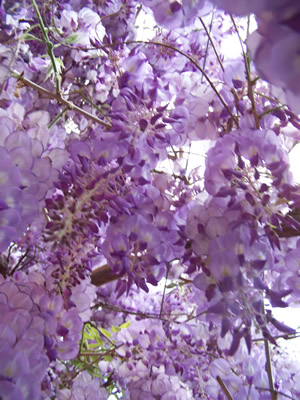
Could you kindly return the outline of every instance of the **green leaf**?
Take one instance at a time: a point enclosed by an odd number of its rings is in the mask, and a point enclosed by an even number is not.
[[[105,361],[111,362],[113,359],[113,357],[109,355],[105,355],[107,356],[104,356]]]
[[[64,42],[68,44],[72,44],[76,42],[78,39],[78,34],[75,33],[71,35],[64,40]]]
[[[91,325],[86,325],[84,332],[84,338],[97,340],[99,337],[99,333],[97,329]]]
[[[104,345],[103,339],[102,341],[99,336],[98,338],[96,338],[97,343],[99,347]]]
[[[121,330],[121,328],[117,326],[112,326],[112,332],[117,333]]]
[[[78,368],[79,369],[83,369],[85,367],[86,363],[82,362],[77,359],[72,359],[74,360],[70,360],[71,364]]]
[[[56,75],[54,67],[52,63],[53,62],[55,63],[55,67],[58,75],[60,75],[63,69],[65,68],[63,62],[59,58],[55,57],[54,58],[54,59],[49,58],[51,59],[51,64],[49,65],[47,74],[46,79],[50,77],[56,78]],[[49,55],[46,55],[46,57],[49,57]]]
[[[102,375],[100,369],[96,369],[92,374],[94,377],[102,378]]]
[[[124,329],[129,327],[131,324],[131,322],[129,321],[120,325],[120,329]]]
[[[88,349],[92,349],[101,347],[103,345],[103,341],[100,345],[97,343],[89,343],[88,345]]]
[[[42,42],[44,41],[35,36],[31,34],[27,33],[26,33],[22,36],[23,40],[27,41],[25,40],[32,40],[36,41],[44,43]]]
[[[104,336],[108,338],[112,337],[111,336],[111,333],[105,329],[103,328],[99,328],[99,329]]]
[[[57,70],[60,75],[61,71],[65,68],[63,61],[59,58],[55,57],[55,61]]]

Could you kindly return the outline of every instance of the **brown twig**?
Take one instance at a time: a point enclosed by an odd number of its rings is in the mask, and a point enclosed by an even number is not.
[[[288,333],[280,335],[275,336],[271,336],[276,340],[277,339],[292,340],[300,337],[300,332],[295,331],[294,333]],[[264,340],[264,338],[263,337],[259,337],[261,338],[252,339],[252,342],[260,342]]]
[[[118,275],[113,274],[110,267],[106,264],[92,271],[91,277],[91,281],[93,285],[97,286],[101,286],[107,283],[111,282],[120,278]]]
[[[170,266],[168,262],[167,267],[165,281],[164,286],[162,298],[161,303],[160,312],[159,317],[161,318],[162,317],[164,301],[165,298],[166,288],[168,277]]]
[[[202,17],[199,17],[200,21],[205,31],[208,38],[209,43],[210,42],[216,56],[222,70],[223,71],[224,71],[224,67],[219,55],[217,51],[211,36],[210,32],[207,28]]]
[[[265,368],[268,376],[270,391],[272,400],[277,400],[278,396],[274,386],[273,376],[272,373],[272,369],[270,353],[269,342],[267,339],[264,339],[264,343],[266,359],[266,366]]]
[[[233,400],[233,398],[228,389],[226,385],[220,376],[217,376],[216,379],[221,387],[228,400]]]
[[[64,105],[71,110],[75,111],[89,119],[90,119],[108,129],[112,129],[112,125],[108,124],[92,114],[88,112],[77,106],[70,101],[65,99],[59,94],[51,92],[39,85],[31,81],[26,78],[21,74],[15,71],[12,72],[12,77],[16,78],[17,80],[21,82],[26,86],[30,87],[35,90],[49,98],[53,99],[60,103]]]
[[[264,338],[264,345],[266,360],[266,364],[265,369],[267,373],[268,377],[270,393],[271,393],[271,398],[272,400],[276,400],[278,399],[278,395],[276,391],[274,386],[274,382],[272,372],[272,367],[270,353],[269,340],[268,342],[267,338]],[[262,309],[264,315],[265,313],[265,309],[264,304],[262,304]]]
[[[206,63],[208,52],[210,40],[208,36],[208,39],[206,45],[205,54],[203,62],[203,67],[201,68],[205,69],[206,65]],[[211,32],[214,18],[214,10],[213,10],[211,19],[210,23],[209,32]],[[203,83],[203,80],[204,76],[202,75],[201,79],[201,83]]]

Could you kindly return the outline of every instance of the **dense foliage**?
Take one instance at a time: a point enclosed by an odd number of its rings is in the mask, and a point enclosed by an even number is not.
[[[0,400],[79,399],[162,399],[260,400],[295,399],[300,397],[300,365],[291,361],[277,343],[277,337],[294,338],[298,333],[273,317],[272,308],[299,305],[300,287],[299,260],[300,192],[289,169],[288,154],[300,138],[300,29],[300,5],[298,0],[180,0],[37,0],[17,2],[2,0],[0,11],[0,305]],[[156,22],[153,30],[140,28],[144,17]]]

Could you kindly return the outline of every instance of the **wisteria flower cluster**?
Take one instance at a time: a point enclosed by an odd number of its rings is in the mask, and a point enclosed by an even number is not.
[[[46,193],[53,184],[58,172],[57,167],[61,167],[67,158],[67,154],[63,149],[57,148],[45,150],[42,142],[37,138],[39,130],[44,130],[43,122],[36,125],[35,119],[43,117],[43,113],[36,115],[31,114],[28,118],[27,132],[23,131],[17,131],[12,121],[6,117],[2,117],[1,152],[1,230],[1,249],[5,250],[11,242],[19,240],[21,235],[26,231],[27,226],[38,219]]]
[[[290,170],[289,153],[300,141],[299,95],[299,2],[294,0],[231,1],[227,0],[72,0],[56,1],[25,0],[18,2],[3,0],[0,4],[0,287],[0,400],[141,399],[273,400],[300,398],[299,363],[290,359],[281,346],[280,339],[292,340],[298,336],[297,330],[283,322],[274,309],[299,306],[300,191]],[[234,57],[225,44],[235,41],[240,47],[240,55]],[[151,30],[142,23],[143,18],[155,27]]]

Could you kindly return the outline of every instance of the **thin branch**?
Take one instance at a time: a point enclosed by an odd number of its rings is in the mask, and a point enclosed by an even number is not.
[[[273,97],[271,97],[265,94],[258,91],[253,91],[253,93],[264,98],[273,102],[275,102],[279,104],[281,104],[278,99],[277,99]]]
[[[208,52],[209,45],[210,41],[208,37],[208,39],[206,45],[205,55],[203,63],[203,69],[205,69],[206,63]],[[213,23],[214,15],[214,10],[213,10],[209,29],[211,33]],[[201,84],[203,81],[204,76],[202,75],[201,80]]]
[[[9,263],[12,250],[14,246],[17,246],[15,245],[17,244],[13,243],[9,246],[8,251],[8,253],[6,259],[7,263]]]
[[[217,51],[213,41],[211,37],[210,32],[207,28],[202,17],[199,17],[200,21],[205,31],[209,41],[211,44],[218,61],[222,70],[223,71],[224,71],[224,67],[222,62]],[[210,29],[211,31],[211,27],[210,25]]]
[[[277,400],[278,396],[274,386],[272,371],[271,359],[270,354],[269,342],[265,337],[264,342],[265,351],[266,359],[266,370],[268,377],[271,395],[272,400]]]
[[[296,339],[300,337],[300,332],[296,332],[292,333],[288,333],[280,335],[275,336],[271,336],[276,340],[276,339],[280,339],[291,340]],[[260,342],[264,340],[264,338],[262,337],[260,338],[252,339],[252,342]]]
[[[248,55],[244,52],[243,42],[240,36],[238,28],[232,15],[230,15],[232,21],[235,29],[238,36],[239,42],[240,42],[244,60],[248,85],[248,96],[251,102],[253,115],[255,120],[256,129],[260,129],[260,123],[255,101],[254,96],[253,87],[253,83],[251,79],[250,72],[249,63],[249,59]]]
[[[102,354],[100,355],[94,360],[89,363],[84,367],[72,374],[71,380],[72,379],[73,379],[77,376],[82,372],[86,370],[95,364],[99,362],[101,358],[105,356],[107,354]]]
[[[274,386],[274,382],[272,372],[272,367],[270,353],[269,341],[265,338],[264,339],[264,344],[266,360],[266,364],[265,368],[268,376],[270,392],[271,394],[271,399],[273,400],[277,400],[278,398],[278,396]],[[265,313],[265,308],[264,304],[262,304],[263,312],[264,315]]]
[[[187,170],[190,156],[191,152],[191,144],[190,142],[189,147],[188,156],[186,162],[184,173],[185,175],[187,172]]]
[[[59,103],[65,105],[68,109],[73,110],[84,116],[89,119],[90,119],[108,129],[112,129],[112,125],[106,123],[98,118],[92,114],[82,109],[74,104],[70,101],[63,98],[60,94],[51,92],[39,85],[31,81],[26,78],[21,74],[16,71],[12,71],[11,76],[21,82],[26,86],[31,87],[31,88],[48,97],[55,100]]]
[[[195,315],[190,317],[183,322],[186,323],[203,315],[209,312],[207,311],[209,310],[204,310],[206,311],[203,311]]]
[[[23,260],[25,260],[28,255],[30,251],[30,248],[27,248],[25,252],[19,259],[17,263],[12,269],[9,273],[8,275],[11,276],[17,271],[19,267],[22,268],[22,264]]]
[[[221,387],[228,400],[234,400],[228,389],[226,385],[220,376],[217,376],[216,379]]]
[[[170,267],[168,262],[167,267],[166,275],[165,279],[163,293],[161,303],[159,318],[161,318],[163,310],[164,301],[165,297],[166,287],[169,271]]]
[[[48,124],[48,129],[49,129],[56,124],[57,121],[64,115],[67,110],[68,112],[68,109],[70,108],[66,107],[50,122],[49,126]]]
[[[210,42],[211,44],[218,61],[223,72],[224,72],[225,69],[224,68],[223,63],[221,59],[215,46],[210,33],[212,28],[212,25],[214,13],[213,11],[212,18],[210,28],[210,30],[208,30],[203,19],[201,17],[199,18],[203,27],[205,30],[206,34],[208,37],[208,43]],[[235,88],[232,88],[231,91],[234,96],[236,103],[236,107],[238,110],[237,104],[239,100],[239,98]]]
[[[273,108],[269,108],[264,111],[260,114],[259,115],[260,120],[263,116],[264,116],[274,112],[275,111],[282,109],[282,108],[286,106],[284,105],[280,105],[278,106]]]
[[[108,123],[112,124],[112,121],[106,116],[104,111],[100,107],[93,103],[93,101],[89,98],[82,94],[81,93],[81,97],[88,102],[89,102],[90,105],[103,115],[103,116],[108,122]]]

